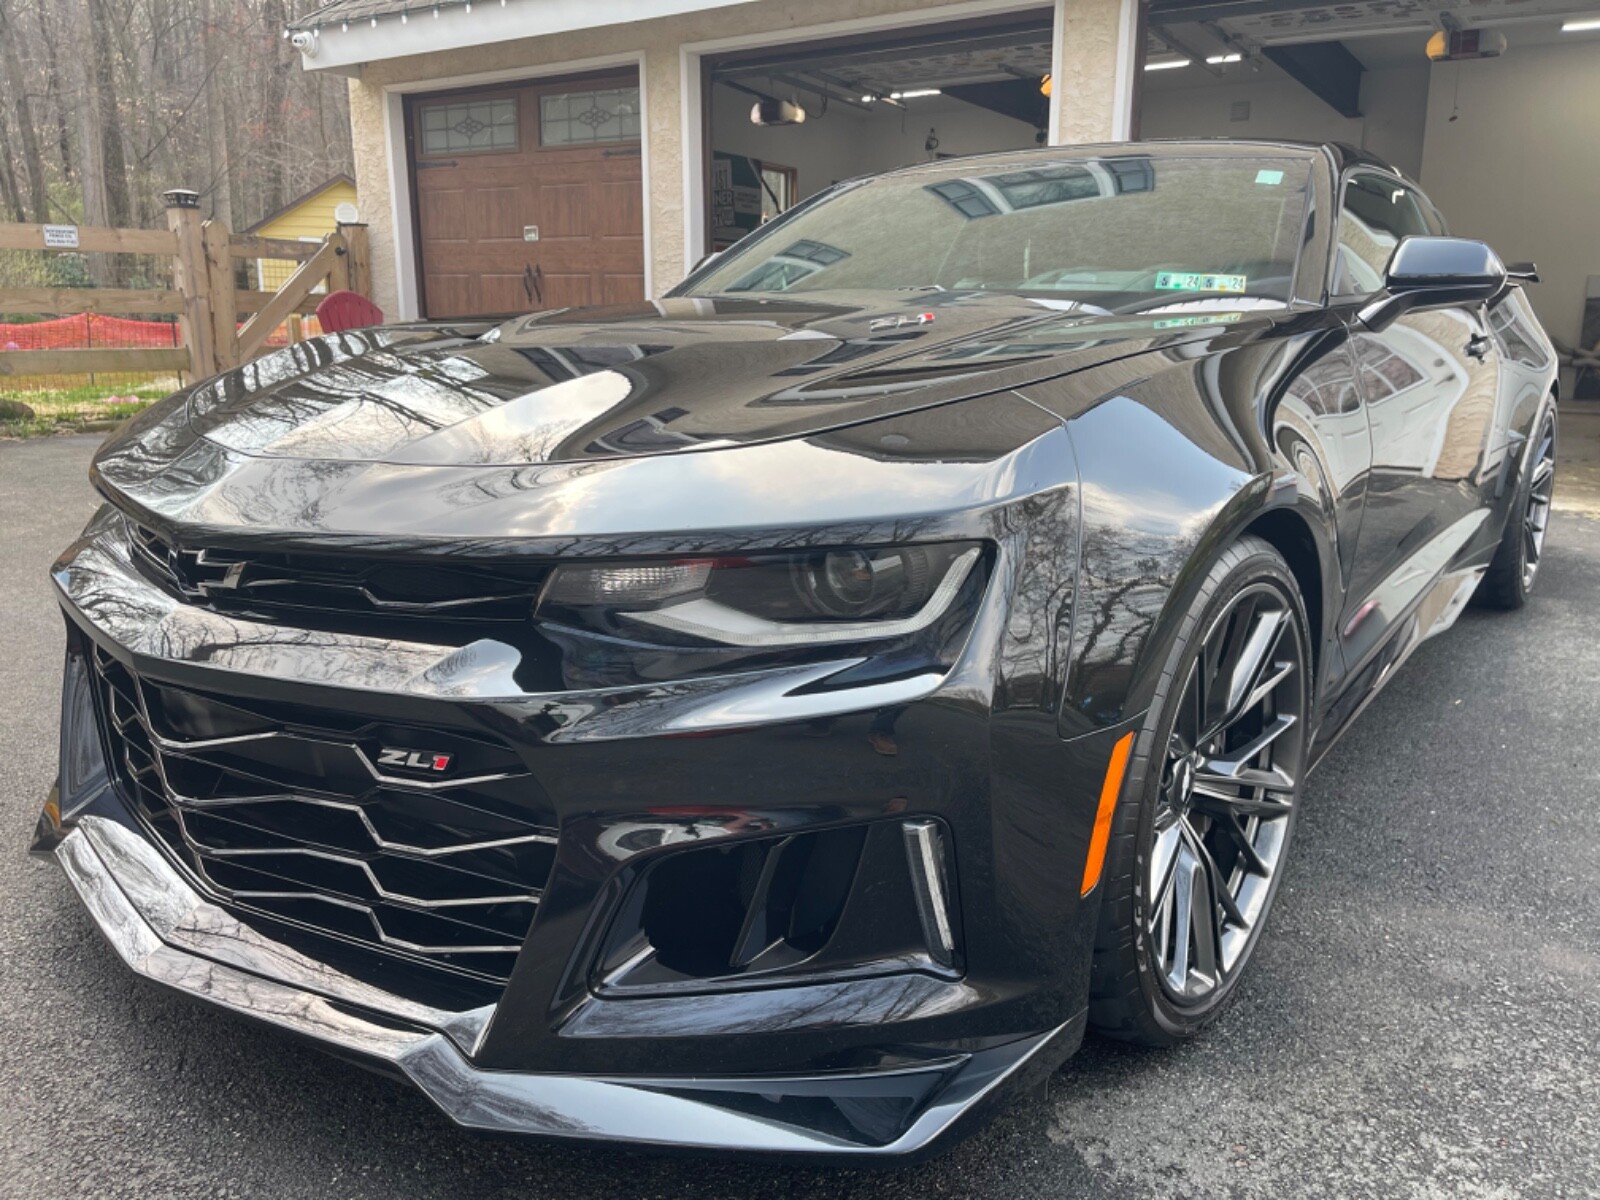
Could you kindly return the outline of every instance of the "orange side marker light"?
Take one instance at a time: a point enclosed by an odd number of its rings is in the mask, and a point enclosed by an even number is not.
[[[1110,834],[1112,817],[1122,784],[1134,737],[1130,731],[1117,741],[1113,749],[1101,792],[1081,887],[1081,895],[1087,896],[1100,881]]]

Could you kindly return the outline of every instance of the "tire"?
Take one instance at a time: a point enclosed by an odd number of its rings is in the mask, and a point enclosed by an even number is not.
[[[1536,580],[1551,511],[1558,426],[1554,403],[1540,419],[1525,468],[1520,474],[1517,492],[1508,512],[1502,538],[1489,567],[1474,594],[1474,601],[1484,607],[1513,611],[1524,606]]]
[[[1197,591],[1171,648],[1150,711],[1138,735],[1112,823],[1090,987],[1089,1027],[1104,1036],[1155,1046],[1172,1045],[1195,1034],[1225,1009],[1254,950],[1277,889],[1293,831],[1308,744],[1311,639],[1302,598],[1285,560],[1266,541],[1247,535],[1220,554]],[[1255,699],[1219,737],[1202,738],[1240,693]],[[1209,935],[1204,933],[1207,899],[1213,919]],[[1227,889],[1231,910],[1215,889]]]

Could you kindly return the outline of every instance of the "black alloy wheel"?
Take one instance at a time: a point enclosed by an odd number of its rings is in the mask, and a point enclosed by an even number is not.
[[[1170,657],[1160,693],[1136,745],[1135,758],[1115,815],[1091,990],[1090,1022],[1102,1034],[1153,1044],[1170,1044],[1197,1031],[1221,1010],[1250,958],[1275,895],[1292,835],[1308,745],[1310,670],[1308,625],[1294,578],[1273,546],[1248,536],[1220,556],[1197,595]]]
[[[1523,579],[1525,591],[1530,590],[1538,570],[1552,507],[1555,472],[1555,419],[1552,413],[1542,434],[1530,483],[1530,490],[1523,518],[1524,558]]]
[[[1539,571],[1552,510],[1558,428],[1557,417],[1553,403],[1539,423],[1516,497],[1507,516],[1502,540],[1475,596],[1478,601],[1490,607],[1513,610],[1525,604]]]

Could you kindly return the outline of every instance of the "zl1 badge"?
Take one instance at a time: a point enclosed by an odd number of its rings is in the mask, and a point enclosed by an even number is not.
[[[452,754],[427,752],[398,748],[380,748],[378,760],[378,765],[384,767],[396,767],[409,770],[437,773],[447,771],[452,761]]]

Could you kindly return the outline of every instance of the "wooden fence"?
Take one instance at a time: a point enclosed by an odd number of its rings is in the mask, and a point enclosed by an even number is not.
[[[0,314],[133,314],[177,316],[183,345],[170,348],[53,349],[0,351],[0,377],[105,372],[185,372],[203,378],[249,361],[260,353],[272,332],[287,320],[296,327],[300,314],[313,312],[320,298],[312,290],[326,280],[328,291],[349,290],[371,296],[366,226],[341,225],[319,243],[234,235],[217,220],[202,220],[193,191],[166,192],[168,227],[164,230],[0,224],[0,250],[114,253],[171,256],[174,262],[172,289],[79,288],[0,288]],[[293,260],[301,264],[276,292],[240,289],[235,285],[237,260],[259,258]]]

